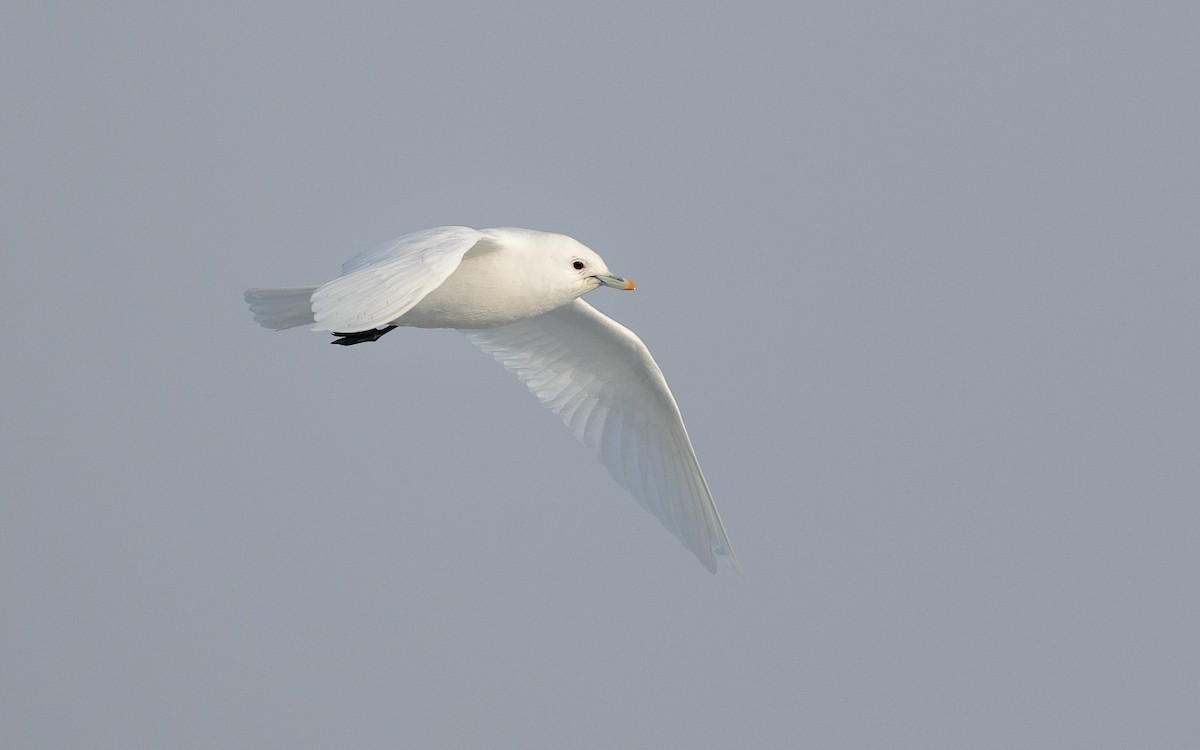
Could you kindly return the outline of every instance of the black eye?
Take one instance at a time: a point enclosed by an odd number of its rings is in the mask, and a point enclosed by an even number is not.
[[[575,260],[572,265],[575,270],[581,270],[585,268],[585,263],[580,260]]]

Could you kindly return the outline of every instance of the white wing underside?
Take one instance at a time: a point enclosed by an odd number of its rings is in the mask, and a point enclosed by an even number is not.
[[[312,294],[311,301],[315,324],[312,330],[350,333],[370,330],[387,325],[404,314],[445,281],[459,265],[463,257],[484,235],[477,230],[465,227],[442,227],[410,234],[360,254],[343,264],[340,277],[317,288]]]
[[[572,303],[548,313],[499,328],[461,331],[521,379],[543,404],[552,409],[646,510],[655,515],[711,571],[716,571],[716,554],[726,554],[737,565],[723,526],[692,447],[676,403],[661,372],[643,342],[628,329],[605,316],[579,298]]]

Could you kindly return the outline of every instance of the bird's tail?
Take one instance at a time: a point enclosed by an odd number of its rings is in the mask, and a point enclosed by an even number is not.
[[[282,330],[298,326],[315,324],[315,320],[311,305],[311,296],[317,287],[303,287],[301,288],[272,288],[247,290],[244,294],[256,321],[266,328]]]

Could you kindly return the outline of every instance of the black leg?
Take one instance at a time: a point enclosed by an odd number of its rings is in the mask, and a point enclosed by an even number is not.
[[[393,325],[382,328],[359,332],[349,333],[332,332],[334,336],[340,337],[329,343],[346,346],[375,341],[387,333],[395,329],[398,326]]]

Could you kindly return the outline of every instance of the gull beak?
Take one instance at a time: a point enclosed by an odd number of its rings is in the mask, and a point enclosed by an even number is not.
[[[608,275],[595,275],[592,277],[596,279],[603,285],[618,289],[631,291],[636,289],[636,285],[630,280]]]

